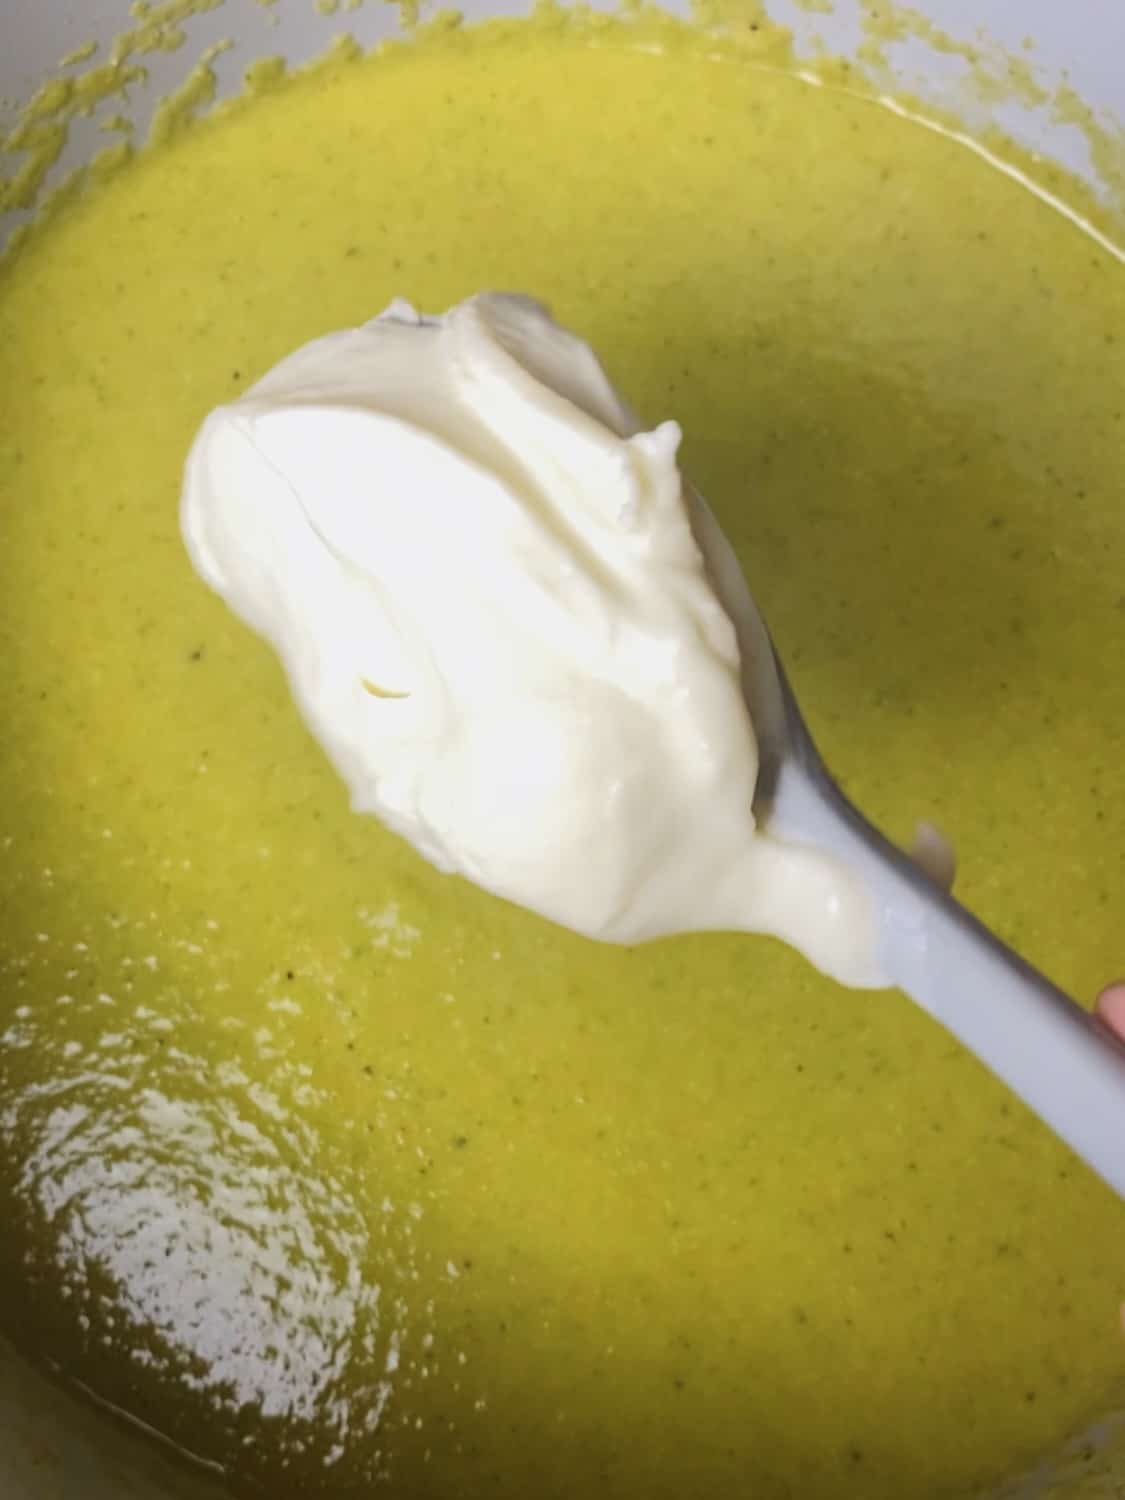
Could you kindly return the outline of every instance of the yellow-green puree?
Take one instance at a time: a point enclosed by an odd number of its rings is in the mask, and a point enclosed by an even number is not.
[[[675,415],[687,433],[683,460],[737,545],[831,765],[896,837],[930,816],[958,841],[964,898],[1076,993],[1089,994],[1123,962],[1125,690],[1125,274],[1112,254],[966,149],[865,102],[684,43],[663,54],[528,28],[451,34],[294,80],[216,123],[181,132],[60,212],[5,268],[0,286],[0,715],[0,1317],[15,1337],[184,1447],[283,1497],[386,1481],[401,1496],[911,1498],[963,1494],[1124,1402],[1116,1309],[1125,1288],[1123,1208],[942,1033],[897,996],[842,992],[770,940],[702,936],[622,952],[585,943],[432,871],[372,821],[358,818],[298,720],[274,660],[194,577],[177,533],[179,468],[199,420],[307,338],[373,316],[397,293],[435,311],[483,286],[533,290],[594,344],[648,421]]]

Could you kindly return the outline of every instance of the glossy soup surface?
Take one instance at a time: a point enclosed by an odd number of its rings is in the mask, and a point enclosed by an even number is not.
[[[527,30],[505,37],[449,38],[303,79],[142,159],[60,216],[0,276],[0,715],[0,1319],[106,1399],[274,1496],[363,1491],[380,1475],[396,1495],[874,1499],[963,1494],[1124,1400],[1117,1306],[1125,1291],[1125,1211],[1010,1098],[900,996],[840,991],[771,941],[707,936],[623,951],[588,944],[433,872],[371,820],[358,818],[296,716],[276,662],[192,575],[176,525],[180,466],[199,420],[303,340],[374,315],[397,293],[435,311],[485,285],[536,292],[593,343],[646,420],[680,419],[687,467],[735,541],[829,760],[861,803],[899,838],[929,816],[958,842],[964,899],[1076,993],[1089,995],[1125,961],[1125,740],[1125,273],[1112,255],[979,157],[872,105],[686,48],[665,56]]]

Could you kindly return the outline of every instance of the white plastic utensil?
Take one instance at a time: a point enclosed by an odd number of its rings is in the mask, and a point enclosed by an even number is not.
[[[872,901],[876,972],[911,997],[977,1056],[1114,1189],[1125,1199],[1125,1044],[988,929],[864,818],[838,788],[817,750],[735,556],[705,506],[706,548],[727,606],[733,604],[744,664],[744,686],[758,740],[760,761],[755,806],[760,825],[781,838],[831,853],[862,879]]]

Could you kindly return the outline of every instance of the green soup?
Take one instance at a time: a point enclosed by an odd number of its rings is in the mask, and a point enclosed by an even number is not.
[[[685,464],[737,546],[825,753],[858,801],[897,837],[932,817],[960,846],[963,899],[1075,993],[1090,994],[1123,963],[1125,688],[1125,275],[1118,259],[981,157],[868,103],[687,47],[664,55],[527,28],[443,38],[307,77],[145,156],[34,235],[0,281],[0,714],[0,1318],[15,1338],[251,1491],[456,1496],[905,1498],[965,1493],[1124,1401],[1117,1308],[1125,1289],[1125,1211],[1005,1090],[900,996],[841,991],[771,940],[699,936],[624,951],[591,945],[431,870],[373,821],[358,817],[297,718],[275,660],[194,577],[177,532],[180,466],[200,419],[305,339],[371,317],[398,293],[433,311],[485,286],[533,291],[595,346],[645,419],[682,422]]]

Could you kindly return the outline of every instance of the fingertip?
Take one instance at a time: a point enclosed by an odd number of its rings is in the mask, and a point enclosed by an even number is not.
[[[1097,1014],[1114,1031],[1125,1038],[1125,979],[1107,986],[1099,995],[1096,1007]]]

